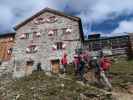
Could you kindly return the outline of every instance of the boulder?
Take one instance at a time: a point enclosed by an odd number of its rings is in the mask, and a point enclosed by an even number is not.
[[[133,94],[133,85],[128,85],[127,88],[128,92],[132,94]]]

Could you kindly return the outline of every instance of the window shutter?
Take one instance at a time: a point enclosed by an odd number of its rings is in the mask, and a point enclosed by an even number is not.
[[[24,33],[20,35],[20,39],[25,39],[26,37],[26,33],[25,35]]]
[[[66,49],[66,44],[63,44],[62,47],[64,49]]]
[[[51,30],[48,32],[48,36],[50,36],[54,35],[54,31]]]
[[[37,46],[34,48],[34,52],[37,52],[38,51],[38,47]]]
[[[66,33],[71,33],[72,31],[72,29],[71,28],[67,28],[66,31]]]
[[[48,22],[50,22],[50,19],[48,18],[45,20]]]
[[[37,37],[40,37],[41,35],[40,31],[39,33],[38,31],[36,34]]]
[[[30,48],[28,48],[30,47],[26,48],[26,52],[29,53],[30,53]]]
[[[53,44],[55,45],[52,45],[52,49],[55,50],[57,50],[57,45]]]

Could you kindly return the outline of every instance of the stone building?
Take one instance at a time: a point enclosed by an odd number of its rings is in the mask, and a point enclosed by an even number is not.
[[[69,63],[72,62],[73,56],[75,52],[75,49],[81,47],[83,40],[83,33],[81,19],[77,17],[70,16],[65,14],[49,8],[46,8],[19,24],[15,26],[16,34],[16,42],[14,46],[13,53],[14,57],[12,58],[12,62],[14,62],[14,75],[15,77],[19,77],[27,75],[33,72],[31,71],[37,68],[36,67],[39,63],[43,70],[47,71],[51,71],[55,73],[58,73],[60,66],[60,59],[66,52]]]
[[[15,33],[4,33],[6,34],[1,34],[0,37],[0,76],[2,73],[6,73],[10,71],[12,70],[10,70],[11,66],[10,67],[8,62],[11,60],[12,56],[12,52],[15,38]]]

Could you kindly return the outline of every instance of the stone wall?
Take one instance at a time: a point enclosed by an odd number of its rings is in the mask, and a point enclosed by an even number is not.
[[[35,69],[38,62],[41,62],[42,66],[42,68],[46,71],[51,71],[51,67],[50,60],[55,59],[59,59],[61,58],[63,53],[66,52],[68,55],[68,61],[71,62],[72,62],[74,51],[76,48],[80,47],[81,43],[80,32],[79,26],[79,22],[77,21],[75,21],[65,17],[57,15],[54,14],[49,12],[46,12],[41,15],[37,17],[46,18],[51,16],[55,16],[57,19],[58,20],[54,23],[46,23],[38,25],[35,25],[34,22],[35,19],[31,21],[30,21],[25,25],[19,28],[16,32],[16,44],[14,45],[14,49],[13,53],[14,57],[11,62],[15,62],[14,69],[14,76],[19,77],[24,76],[25,74],[26,60],[27,62],[30,58],[35,61],[34,62],[33,69]],[[22,33],[32,33],[36,31],[41,33],[41,36],[34,39],[33,38],[27,39],[21,39],[19,38]],[[66,44],[66,49],[64,50],[57,50],[53,51],[52,49],[52,45],[57,42],[62,42]],[[27,54],[26,52],[26,48],[31,44],[35,44],[38,48],[37,52],[35,53]],[[49,37],[48,34],[49,29],[57,29],[57,35],[54,37]],[[72,28],[72,32],[66,36],[63,32],[62,30],[63,28],[67,28],[70,27]]]

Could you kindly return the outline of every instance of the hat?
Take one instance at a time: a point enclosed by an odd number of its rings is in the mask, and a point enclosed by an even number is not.
[[[92,59],[96,60],[98,58],[96,57],[92,57]]]

